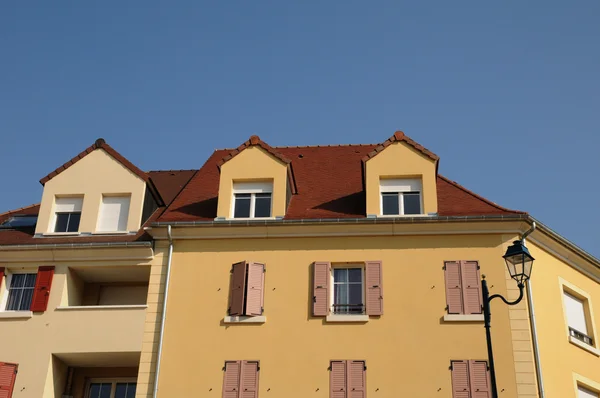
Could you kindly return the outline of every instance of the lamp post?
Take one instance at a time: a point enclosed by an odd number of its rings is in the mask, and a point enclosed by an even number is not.
[[[525,246],[523,240],[516,240],[507,250],[506,254],[503,257],[505,260],[510,276],[517,282],[520,293],[518,298],[514,301],[510,302],[500,295],[496,293],[490,297],[486,279],[484,274],[481,282],[482,286],[484,321],[486,332],[487,347],[492,394],[492,398],[498,398],[494,363],[490,327],[491,314],[490,311],[490,301],[496,298],[499,298],[508,305],[516,305],[523,299],[524,293],[524,284],[530,277],[534,259]]]

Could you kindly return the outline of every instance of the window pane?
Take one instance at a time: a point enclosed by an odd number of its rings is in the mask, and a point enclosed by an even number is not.
[[[250,194],[236,194],[235,197],[234,218],[246,218],[250,217]]]
[[[66,232],[78,232],[79,228],[81,213],[71,213],[70,215]]]
[[[135,398],[136,392],[136,383],[128,383],[127,394],[125,398]]]
[[[24,286],[27,287],[33,287],[35,286],[36,276],[38,275],[34,274],[25,274],[25,279]]]
[[[384,215],[399,215],[399,198],[397,193],[382,193],[382,208],[383,206],[382,213]]]
[[[92,383],[90,386],[89,394],[89,398],[98,398],[100,393],[100,384],[98,383]]]
[[[21,289],[10,289],[8,299],[6,310],[12,311],[16,311],[19,310],[19,307],[22,295],[23,290]]]
[[[255,201],[255,217],[271,217],[271,193],[262,194],[256,194]]]
[[[349,281],[348,280],[348,271],[347,269],[343,269],[337,268],[339,269],[334,269],[334,283],[345,282]]]
[[[348,281],[351,282],[361,282],[362,280],[362,269],[358,268],[350,268],[352,269],[348,269]]]
[[[347,303],[357,305],[362,304],[362,284],[350,284],[349,287],[349,302]]]
[[[56,222],[54,231],[57,232],[67,232],[67,226],[69,217],[69,213],[59,213],[57,214],[56,215]]]
[[[112,383],[102,383],[101,386],[100,391],[99,398],[111,398]]]
[[[34,289],[32,288],[25,288],[27,289],[23,289],[23,290],[20,307],[19,310],[23,311],[27,311],[30,310],[31,306],[32,299],[34,291]]]
[[[334,304],[348,304],[348,285],[346,284],[335,284],[334,287]]]
[[[417,214],[421,214],[420,201],[420,193],[403,193],[404,203],[404,215]]]
[[[114,398],[127,398],[127,390],[128,384],[126,383],[117,383],[116,386],[115,394]]]
[[[13,274],[11,280],[11,288],[16,287],[23,287],[25,282],[26,276],[28,274]]]

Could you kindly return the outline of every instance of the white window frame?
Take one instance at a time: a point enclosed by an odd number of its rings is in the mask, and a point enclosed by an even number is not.
[[[128,229],[129,218],[131,211],[131,193],[122,193],[120,194],[103,194],[101,199],[100,206],[98,213],[98,216],[96,224],[96,229],[95,234],[104,234],[127,233]],[[121,230],[100,230],[101,221],[103,216],[104,204],[104,198],[120,198],[128,200],[126,215],[125,225],[125,229]]]
[[[587,378],[576,373],[573,373],[573,379],[575,395],[577,397],[579,397],[579,389],[580,387],[591,392],[596,394],[600,397],[600,383],[594,380]]]
[[[137,392],[137,378],[116,377],[114,378],[93,378],[89,379],[86,383],[84,397],[89,398],[90,389],[92,384],[99,383],[107,383],[105,384],[111,383],[112,385],[110,398],[114,398],[116,390],[116,383],[136,383],[136,394]]]
[[[424,209],[423,208],[423,196],[422,183],[420,179],[410,178],[381,178],[379,184],[380,194],[379,192],[380,206],[379,217],[406,217],[423,216]],[[397,194],[399,197],[399,205],[398,214],[383,215],[383,193],[393,194]],[[404,193],[418,193],[419,196],[420,214],[404,214]]]
[[[273,182],[263,182],[234,182],[233,185],[230,215],[230,220],[257,220],[274,219],[273,214]],[[256,194],[260,193],[269,193],[271,196],[271,202],[270,217],[255,217],[255,206]],[[235,217],[236,194],[250,194],[250,217]]]
[[[27,313],[32,313],[28,310],[5,310],[8,303],[8,299],[10,287],[10,285],[12,282],[12,275],[17,274],[37,274],[38,270],[37,268],[23,268],[25,269],[13,270],[5,269],[4,276],[4,281],[0,281],[2,283],[2,287],[0,299],[0,312],[8,314],[12,313],[16,314]],[[37,275],[36,280],[37,282]]]
[[[597,330],[595,326],[594,314],[593,310],[591,297],[587,292],[573,284],[559,277],[560,297],[563,310],[565,330],[568,341],[574,345],[600,357],[600,351],[598,343],[598,339]],[[586,325],[588,329],[585,333],[592,338],[592,346],[570,335],[568,316],[564,296],[565,293],[570,295],[582,301],[584,308],[586,321]]]
[[[48,234],[65,235],[78,235],[80,232],[78,227],[78,231],[74,232],[56,232],[55,229],[56,229],[57,213],[80,213],[80,223],[79,227],[81,226],[81,219],[84,199],[84,195],[74,195],[72,196],[55,196],[53,206],[53,210],[52,214],[51,221],[48,228]],[[59,208],[60,204],[56,202],[63,200],[74,199],[79,199],[80,203],[74,205],[72,210],[62,210]]]
[[[333,263],[335,264],[331,264],[330,277],[330,304],[329,313],[333,316],[346,316],[350,317],[365,316],[366,314],[366,298],[365,275],[365,263],[341,263],[337,264]],[[334,269],[361,269],[362,298],[363,312],[354,314],[345,314],[335,313],[334,309],[335,299],[335,290]]]

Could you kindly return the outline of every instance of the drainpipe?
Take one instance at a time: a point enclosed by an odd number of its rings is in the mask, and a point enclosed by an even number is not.
[[[164,329],[165,325],[167,304],[168,297],[171,268],[173,249],[172,229],[171,225],[167,225],[167,235],[169,243],[167,262],[166,278],[165,283],[164,297],[162,309],[162,313],[158,349],[156,363],[155,379],[154,381],[153,398],[156,398],[158,394],[158,384],[159,378],[163,344]]]
[[[527,294],[527,300],[529,311],[529,319],[532,336],[532,340],[534,359],[536,370],[536,376],[539,398],[544,398],[545,394],[543,384],[543,380],[541,368],[541,364],[539,354],[539,350],[537,330],[531,284],[531,280],[528,280],[526,284]],[[533,221],[531,229],[530,229],[524,233],[521,239],[524,246],[526,246],[526,237],[536,229],[536,223]]]

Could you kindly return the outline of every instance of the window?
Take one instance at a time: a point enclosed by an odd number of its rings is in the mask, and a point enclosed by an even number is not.
[[[54,232],[78,232],[81,215],[83,197],[65,197],[63,198],[56,198],[55,203],[55,213]]]
[[[380,181],[381,203],[381,215],[415,215],[422,214],[421,197],[422,188],[421,187],[421,181],[416,179],[383,179]]]
[[[264,284],[265,264],[261,263],[243,261],[232,265],[231,274],[228,312],[230,316],[259,316],[263,314],[264,308]]]
[[[12,274],[10,278],[10,284],[8,287],[8,298],[6,308],[7,311],[28,311],[30,310],[34,292],[37,274],[33,273],[31,274],[20,273],[16,274]]]
[[[226,361],[223,370],[224,370],[223,391],[222,396],[226,398],[235,397],[254,398],[258,398],[258,386],[260,366],[259,365],[259,361]],[[240,396],[240,390],[242,393]]]
[[[586,317],[586,304],[584,299],[579,298],[572,294],[566,291],[563,291],[563,296],[569,331],[569,335],[578,340],[591,346],[595,345],[591,336],[591,333],[588,329]]]
[[[488,398],[492,396],[489,383],[489,373],[486,361],[466,360],[460,361],[451,361],[451,374],[453,394],[453,398],[474,397]]]
[[[0,362],[0,397],[4,397],[8,398],[12,397],[13,390],[16,378],[18,366],[17,364],[6,363]]]
[[[271,217],[272,195],[272,183],[260,182],[239,182],[234,184],[233,218],[266,218]]]
[[[448,314],[463,314],[465,315],[482,314],[482,302],[480,273],[479,266],[477,261],[466,261],[445,261],[444,265],[447,308]]]
[[[363,267],[359,268],[333,268],[333,290],[332,313],[337,314],[364,314],[364,308]]]
[[[92,379],[88,384],[85,398],[135,398],[136,390],[136,384],[135,380],[124,379],[104,380],[96,380]]]
[[[350,398],[359,397],[364,398],[366,395],[366,362],[363,360],[342,360],[338,361],[330,361],[330,396],[337,398]]]
[[[576,398],[600,398],[599,394],[580,385],[578,385],[578,397]]]
[[[99,232],[120,232],[127,231],[127,227],[130,203],[130,196],[108,196],[104,195],[102,198],[101,210],[100,208],[97,230]]]

